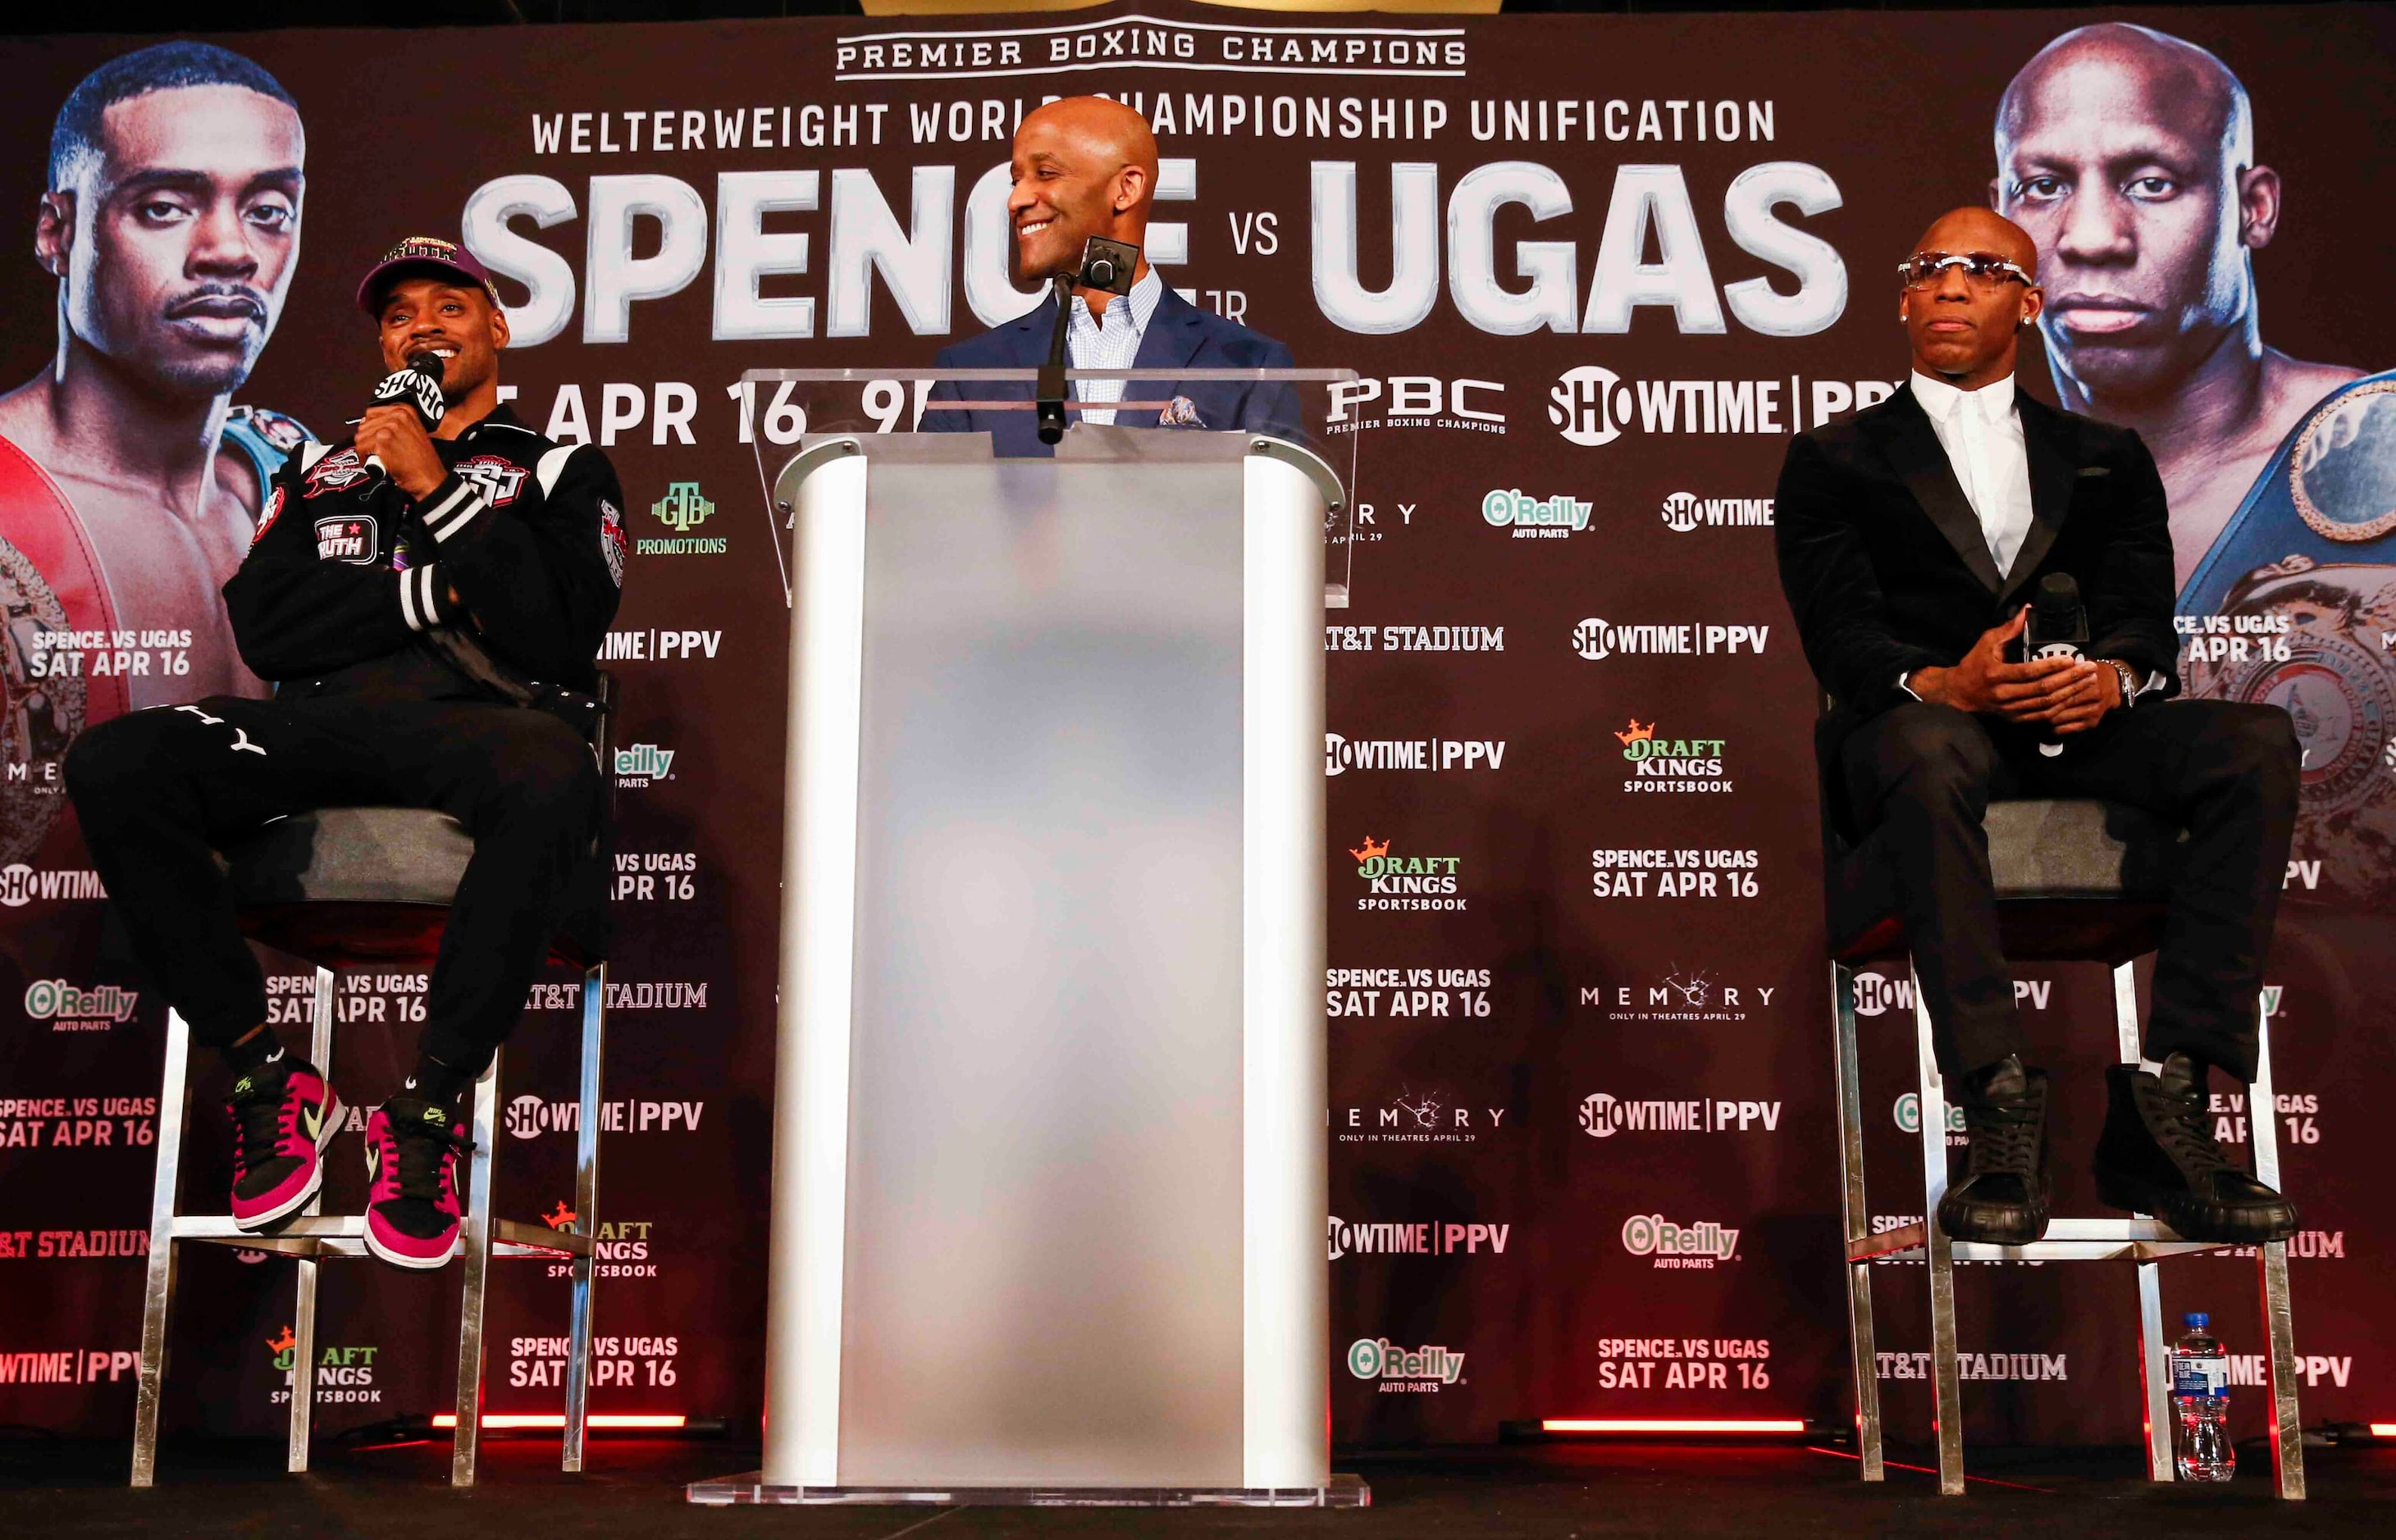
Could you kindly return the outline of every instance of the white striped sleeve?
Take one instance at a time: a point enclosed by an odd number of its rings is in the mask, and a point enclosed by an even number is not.
[[[452,473],[426,500],[419,511],[421,518],[437,541],[445,543],[467,529],[489,506],[476,485]]]
[[[437,575],[437,564],[428,564],[400,572],[400,601],[404,620],[411,631],[421,631],[445,624],[448,618],[443,601],[446,584]]]

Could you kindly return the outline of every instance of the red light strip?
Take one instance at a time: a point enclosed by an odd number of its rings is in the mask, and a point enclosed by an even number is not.
[[[1804,1434],[1808,1427],[1803,1419],[1545,1419],[1538,1425],[1544,1433],[1576,1433]]]
[[[2388,1438],[2396,1438],[2396,1422],[2375,1422],[2368,1425],[2371,1433],[2374,1437]]]
[[[687,1425],[687,1416],[680,1414],[592,1414],[585,1419],[588,1428],[681,1429]],[[488,1414],[481,1418],[482,1427],[499,1429],[552,1428],[562,1430],[566,1422],[563,1414]],[[457,1425],[456,1414],[446,1413],[433,1415],[431,1425],[437,1429],[454,1429]]]

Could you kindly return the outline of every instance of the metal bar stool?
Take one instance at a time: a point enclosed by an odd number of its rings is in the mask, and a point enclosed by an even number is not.
[[[459,879],[474,847],[465,830],[447,815],[419,808],[344,808],[293,815],[221,857],[233,881],[246,935],[316,964],[310,1059],[330,1079],[336,968],[370,965],[430,967]],[[562,1469],[581,1470],[588,1401],[606,966],[605,887],[610,841],[605,817],[591,860],[578,876],[551,958],[583,971],[574,1219],[570,1228],[493,1217],[494,1155],[500,1065],[498,1054],[473,1087],[468,1208],[458,1246],[464,1270],[458,1356],[452,1485],[473,1486],[478,1459],[485,1357],[484,1322],[488,1264],[494,1256],[568,1260],[572,1270]],[[178,1241],[203,1241],[291,1255],[298,1268],[286,1469],[308,1469],[319,1260],[366,1256],[363,1215],[321,1216],[321,1197],[270,1234],[240,1231],[228,1215],[178,1215],[177,1185],[189,1099],[187,1024],[170,1010],[159,1110],[131,1478],[133,1487],[152,1486]],[[594,751],[609,765],[607,717],[603,717]],[[601,698],[613,708],[611,683],[603,678]]]
[[[1911,980],[1912,962],[1897,915],[1894,877],[1875,835],[1851,848],[1830,822],[1826,775],[1824,826],[1843,1212],[1858,1447],[1864,1480],[1885,1479],[1870,1274],[1875,1259],[1925,1260],[1928,1268],[1939,1492],[1951,1496],[1964,1492],[1953,1259],[2069,1261],[2131,1259],[2137,1267],[2145,1432],[2150,1480],[2175,1480],[2171,1408],[2158,1267],[2164,1258],[2223,1249],[2220,1244],[2185,1241],[2155,1218],[2055,1218],[2042,1241],[2020,1247],[1949,1241],[1934,1217],[1948,1185],[1947,1103],[1933,1052],[1930,1017],[1917,982],[1913,988],[1923,1196],[1921,1220],[1874,1235],[1866,1196],[1855,979],[1861,963],[1902,961]],[[2141,1057],[2133,964],[2158,946],[2181,835],[2135,809],[2093,801],[2027,800],[1991,803],[1985,822],[2006,956],[2018,961],[2101,961],[2112,966],[2119,1054],[2125,1064]],[[2275,1489],[2286,1500],[2305,1496],[2285,1242],[2258,1247]],[[2281,1184],[2275,1116],[2267,1112],[2249,1119],[2256,1174],[2274,1188]],[[2257,1002],[2260,1034],[2251,1105],[2273,1108],[2269,1018]]]

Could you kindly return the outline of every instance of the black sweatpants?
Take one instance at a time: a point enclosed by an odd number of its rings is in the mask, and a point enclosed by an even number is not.
[[[1856,827],[1892,826],[1902,916],[1932,1024],[1941,1074],[1961,1074],[2025,1049],[2012,983],[2000,941],[1983,814],[1992,798],[2093,797],[2138,807],[2189,830],[2186,868],[2172,893],[2155,969],[2146,1053],[2156,1059],[2178,1050],[2250,1081],[2255,1069],[2261,969],[2275,921],[2297,807],[2301,760],[2291,720],[2280,708],[2230,702],[2171,700],[2111,711],[2054,758],[2040,755],[2032,730],[1939,705],[1907,703],[1859,726],[1840,748],[1844,789]]]
[[[476,843],[449,913],[430,982],[422,1050],[463,1073],[478,1075],[520,1016],[548,949],[570,881],[592,849],[604,784],[590,746],[564,723],[537,710],[470,701],[210,697],[192,705],[146,710],[110,721],[81,734],[66,758],[66,780],[90,856],[143,965],[203,1044],[224,1046],[267,1020],[262,970],[236,926],[233,890],[210,856],[281,816],[335,805],[437,808],[459,820]]]

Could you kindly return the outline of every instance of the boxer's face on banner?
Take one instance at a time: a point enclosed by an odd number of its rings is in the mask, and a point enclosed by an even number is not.
[[[2269,238],[2268,222],[2250,232],[2242,219],[2240,169],[2224,164],[2224,117],[2229,106],[2219,91],[2192,88],[2189,72],[2098,55],[2061,63],[2027,87],[2010,142],[2001,139],[1996,206],[2030,232],[2037,245],[2048,304],[2041,330],[2065,372],[2105,393],[2139,397],[2167,392],[2216,346],[2223,330],[2238,322],[2247,305],[2246,246]]]
[[[103,114],[102,152],[73,188],[45,194],[36,246],[46,265],[64,279],[68,323],[84,343],[176,395],[220,395],[245,380],[274,327],[299,247],[304,140],[298,116],[282,102],[237,86],[212,86],[151,92],[114,103]]]
[[[379,343],[386,372],[403,369],[409,354],[429,351],[443,359],[444,397],[455,403],[496,376],[498,351],[506,346],[509,336],[506,315],[477,287],[446,283],[436,277],[402,278],[387,291],[379,315]]]

